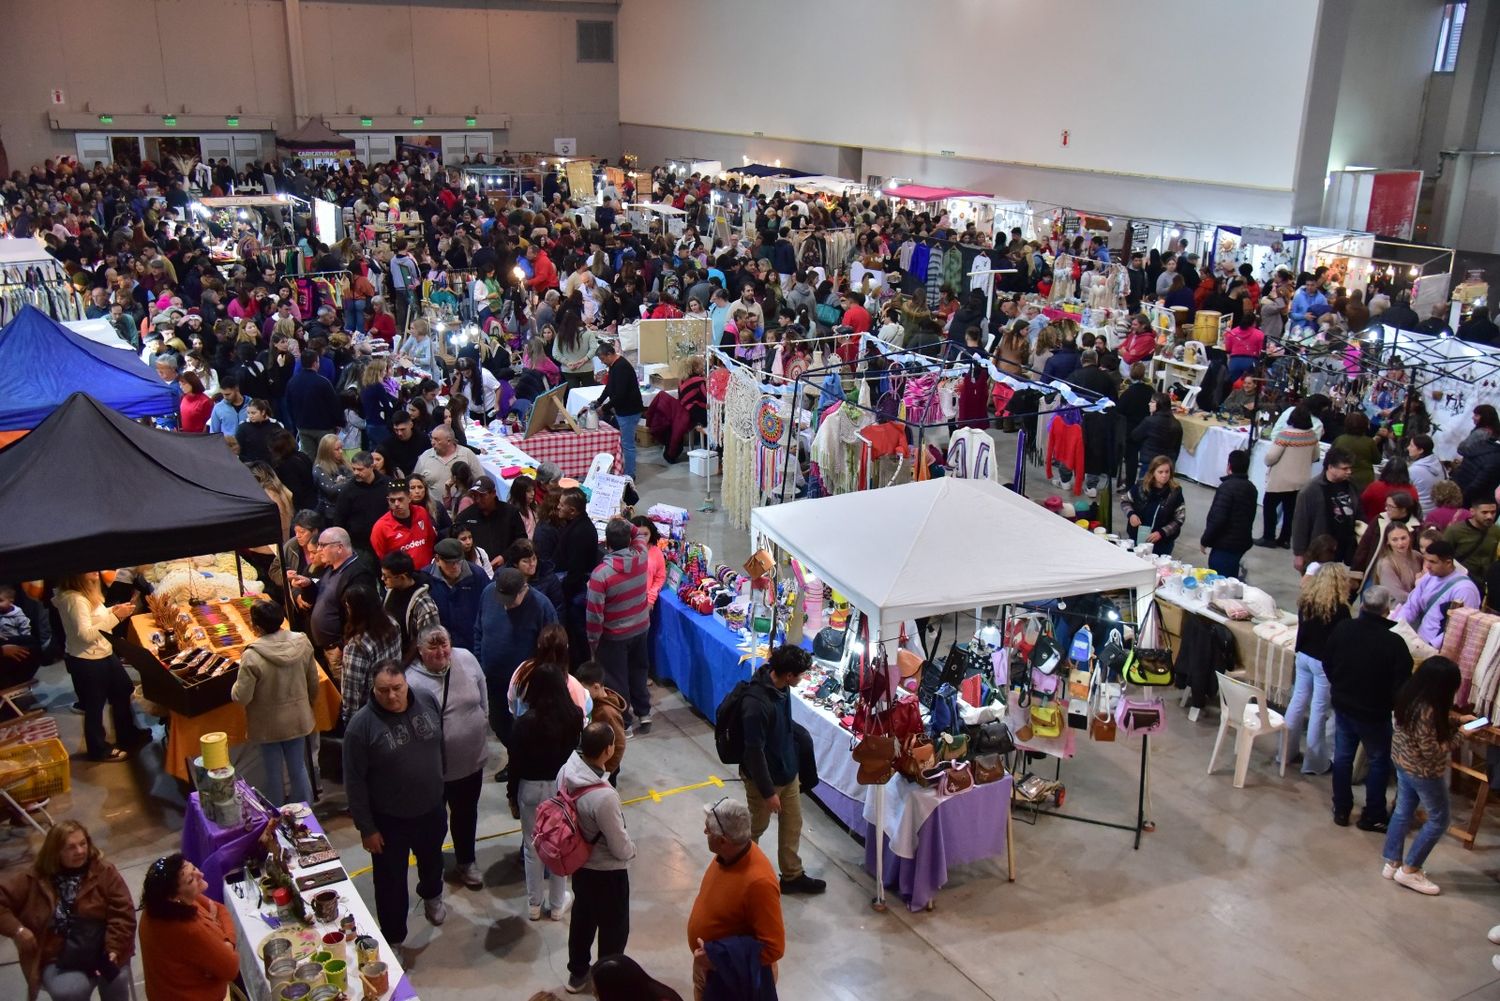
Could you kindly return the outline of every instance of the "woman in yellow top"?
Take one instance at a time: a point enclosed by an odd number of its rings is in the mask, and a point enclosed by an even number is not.
[[[129,753],[150,742],[150,732],[137,726],[131,703],[133,685],[110,643],[108,634],[134,612],[132,602],[105,607],[99,575],[93,572],[63,577],[52,600],[60,615],[65,638],[65,663],[83,710],[86,753],[90,760],[116,762],[125,760]],[[104,711],[107,704],[112,712],[116,746],[110,747],[104,725]]]

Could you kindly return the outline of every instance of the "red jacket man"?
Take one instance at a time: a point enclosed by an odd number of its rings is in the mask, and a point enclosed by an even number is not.
[[[533,277],[527,281],[527,285],[539,295],[559,287],[558,275],[556,267],[547,254],[536,246],[532,246],[527,249],[527,259],[532,264],[533,272]]]
[[[416,570],[427,569],[433,558],[433,548],[436,542],[436,532],[425,508],[412,506],[408,485],[404,482],[394,481],[388,486],[387,497],[390,510],[375,523],[370,534],[371,547],[379,560],[391,552],[400,551],[408,553]]]

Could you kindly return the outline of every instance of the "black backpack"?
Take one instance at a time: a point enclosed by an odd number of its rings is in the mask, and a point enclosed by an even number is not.
[[[753,681],[745,680],[737,683],[717,708],[714,727],[715,746],[721,763],[734,765],[743,763],[745,745],[744,741],[743,706],[746,698],[751,697],[750,691]]]

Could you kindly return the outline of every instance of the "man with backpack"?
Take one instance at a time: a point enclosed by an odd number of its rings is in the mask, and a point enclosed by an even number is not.
[[[822,894],[827,882],[805,874],[799,853],[801,826],[799,756],[792,717],[789,691],[812,665],[809,653],[797,645],[778,647],[749,681],[738,684],[716,713],[715,741],[722,761],[739,765],[752,822],[752,836],[755,841],[768,829],[772,813],[778,814],[778,861],[780,869],[780,887],[782,894]]]
[[[625,828],[620,797],[608,781],[605,767],[613,753],[616,735],[608,723],[596,722],[584,727],[579,745],[558,774],[559,796],[539,805],[533,843],[539,855],[552,871],[567,872],[578,839],[591,847],[586,860],[572,874],[574,899],[569,926],[567,993],[578,994],[587,988],[594,942],[598,936],[600,957],[624,953],[629,938],[629,864],[637,852]]]

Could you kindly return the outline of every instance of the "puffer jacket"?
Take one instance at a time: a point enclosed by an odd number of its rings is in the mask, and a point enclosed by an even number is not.
[[[245,648],[231,695],[232,699],[245,707],[248,738],[254,742],[278,742],[306,736],[315,729],[313,706],[319,695],[319,678],[311,642],[305,634],[282,629],[256,638]]]

